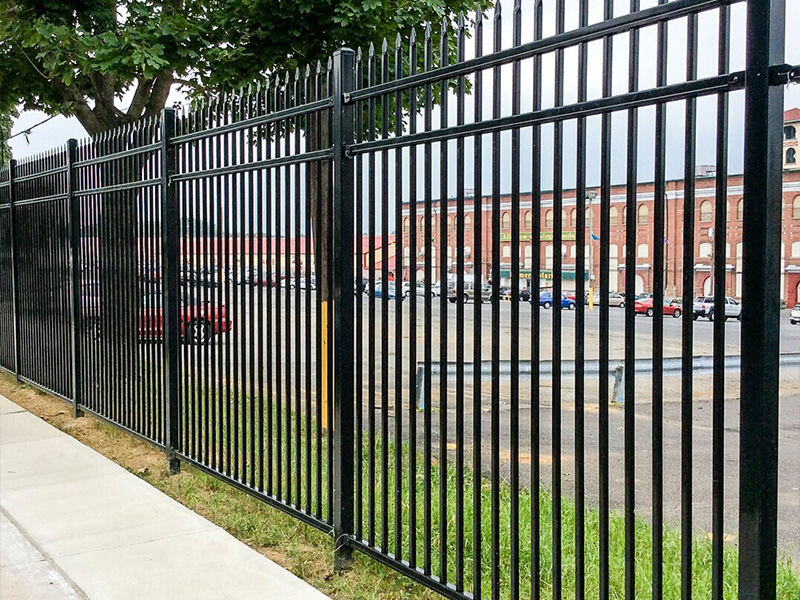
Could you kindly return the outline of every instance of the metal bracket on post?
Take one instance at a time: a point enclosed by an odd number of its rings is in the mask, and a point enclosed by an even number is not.
[[[348,544],[354,530],[354,460],[354,308],[353,291],[354,269],[354,191],[355,187],[353,159],[346,152],[346,146],[354,141],[354,106],[345,102],[345,95],[354,88],[355,53],[348,49],[340,49],[333,56],[333,103],[332,136],[333,140],[332,215],[332,236],[329,250],[332,254],[333,339],[335,340],[333,365],[333,397],[334,499],[333,514],[334,536],[334,567],[337,572],[347,569],[352,565],[352,547]]]
[[[166,449],[169,472],[175,474],[180,473],[180,462],[178,455],[180,448],[180,396],[181,390],[179,372],[180,346],[180,327],[179,322],[180,300],[180,283],[179,279],[180,257],[180,215],[173,177],[177,171],[176,150],[171,141],[174,136],[176,115],[175,110],[167,108],[162,111],[161,150],[161,191],[162,213],[161,231],[162,285],[164,320],[164,330],[166,429]]]
[[[77,140],[69,139],[67,143],[67,182],[69,211],[68,215],[69,223],[69,242],[71,315],[71,373],[74,417],[78,418],[84,415],[80,407],[82,403],[82,344],[80,340],[82,329],[82,268],[80,260],[80,208],[79,199],[76,194],[76,180]]]
[[[9,165],[9,198],[10,232],[11,266],[12,300],[13,330],[14,373],[18,382],[20,379],[20,346],[19,339],[20,335],[19,326],[19,314],[18,281],[15,231],[16,227],[15,210],[15,193],[14,182],[16,174],[17,160],[11,159]]]

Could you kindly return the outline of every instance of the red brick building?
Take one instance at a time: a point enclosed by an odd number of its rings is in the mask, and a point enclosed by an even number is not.
[[[630,218],[636,218],[636,247],[633,252],[636,275],[636,293],[653,290],[653,268],[654,244],[653,217],[655,208],[653,182],[638,185],[635,215],[627,215],[625,185],[612,186],[610,207],[609,272],[609,290],[624,290],[627,250],[625,243],[626,222]],[[789,306],[800,301],[800,160],[797,137],[800,133],[800,108],[786,111],[783,154],[784,158],[781,296]],[[716,177],[710,167],[698,167],[695,188],[694,241],[694,294],[710,293],[716,197]],[[666,181],[664,250],[665,292],[669,297],[682,294],[684,194],[683,180]],[[731,175],[727,179],[726,286],[728,295],[741,297],[743,188],[743,176]],[[576,256],[580,249],[576,245],[577,204],[574,189],[562,191],[562,282],[565,290],[574,289]],[[433,272],[438,274],[442,258],[447,259],[448,271],[454,274],[458,252],[456,246],[456,199],[447,202],[448,239],[441,243],[439,219],[444,209],[441,202],[435,201],[431,257]],[[588,188],[586,202],[587,244],[583,250],[590,265],[583,277],[600,280],[600,241],[600,213],[599,188]],[[541,226],[541,260],[538,266],[543,285],[549,286],[553,276],[553,228],[555,220],[552,191],[543,193],[539,217]],[[533,252],[531,237],[534,216],[530,193],[522,193],[520,200],[520,275],[525,279],[531,275]],[[511,227],[510,196],[504,194],[500,202],[500,279],[507,284],[511,266]],[[482,201],[482,271],[488,280],[491,276],[492,249],[491,226],[491,197]],[[473,198],[465,201],[465,231],[464,258],[467,272],[472,270],[475,213]],[[424,204],[419,203],[413,212],[417,222],[417,279],[423,278],[425,265],[423,223]],[[411,206],[404,209],[402,233],[404,278],[409,278]]]

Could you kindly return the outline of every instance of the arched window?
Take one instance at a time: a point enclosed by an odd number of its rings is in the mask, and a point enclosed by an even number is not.
[[[591,207],[587,207],[585,211],[585,224],[588,228],[588,226],[591,221]]]
[[[562,210],[561,221],[562,227],[566,225],[567,225],[567,215],[565,210]]]
[[[530,230],[532,227],[532,211],[528,211],[525,213],[524,220],[524,228]]]
[[[700,210],[700,222],[711,222],[713,217],[713,206],[710,200],[706,200],[701,203]]]
[[[619,223],[619,213],[617,208],[612,206],[611,208],[610,206],[610,225],[613,226],[617,226]]]
[[[737,204],[737,218],[738,222],[743,220],[744,200],[742,197]]]
[[[410,231],[410,220],[407,216],[405,219],[404,217],[404,224],[403,226],[405,232]]]
[[[649,209],[645,204],[641,204],[638,209],[638,224],[643,225],[649,224]]]
[[[627,220],[627,206],[623,206],[622,213],[622,225],[625,225]]]
[[[464,228],[465,232],[467,232],[471,231],[472,225],[472,220],[470,215],[465,215],[464,220]]]
[[[548,210],[545,215],[545,228],[552,229],[553,227],[553,219],[554,219],[552,210]]]
[[[570,214],[570,225],[574,227],[577,223],[577,209],[572,209],[571,213]]]
[[[726,213],[727,221],[731,221],[733,218],[732,212],[731,211],[731,207],[730,203],[726,203]]]
[[[786,164],[796,164],[796,150],[793,148],[789,148],[786,152]]]
[[[788,125],[784,127],[784,141],[796,140],[796,130],[794,126]]]
[[[510,227],[510,217],[508,212],[504,212],[502,215],[501,220],[501,227],[504,229],[509,229]]]
[[[793,201],[792,210],[792,219],[800,219],[800,196],[796,196]]]

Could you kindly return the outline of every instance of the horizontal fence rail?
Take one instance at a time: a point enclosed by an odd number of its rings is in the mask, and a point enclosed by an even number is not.
[[[781,180],[777,140],[782,128],[782,78],[797,69],[780,63],[784,6],[779,0],[685,0],[615,3],[516,0],[405,33],[377,48],[339,51],[329,60],[144,119],[0,168],[0,368],[69,402],[166,451],[172,472],[188,464],[334,537],[334,568],[347,568],[357,550],[449,598],[795,598],[800,588],[792,560],[785,480],[779,481],[779,388],[799,356],[780,347],[779,299]],[[748,38],[747,56],[732,52],[732,39]],[[730,297],[721,319],[714,298]]]

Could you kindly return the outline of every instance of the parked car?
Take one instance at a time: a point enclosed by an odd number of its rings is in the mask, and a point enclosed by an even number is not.
[[[554,304],[554,298],[551,291],[542,291],[539,296],[539,306],[549,310]],[[565,293],[561,293],[561,309],[574,310],[576,306],[576,300],[574,295]]]
[[[511,288],[504,286],[500,288],[500,296],[501,300],[511,300]],[[521,288],[519,291],[518,300],[522,302],[528,302],[530,299],[530,292],[525,288]]]
[[[426,293],[424,281],[417,281],[415,285],[416,289],[415,295],[421,297],[425,297]],[[411,282],[403,282],[403,290],[405,297],[411,296]],[[431,298],[435,297],[435,294],[432,289],[429,295]]]
[[[797,303],[790,312],[789,318],[790,324],[795,325],[800,324],[800,303]]]
[[[606,298],[609,306],[614,307],[624,308],[626,304],[626,298],[624,293],[614,291],[609,293]],[[593,294],[593,305],[601,305],[602,298],[599,292],[595,291]],[[584,303],[589,305],[589,292],[584,292]]]
[[[476,301],[477,293],[474,281],[470,280],[465,280],[463,283],[463,292],[461,298],[463,302]],[[452,303],[458,302],[458,295],[457,282],[451,281],[448,285],[448,300]],[[484,283],[480,290],[481,302],[491,301],[492,297],[492,287]]]
[[[674,318],[680,318],[683,312],[680,299],[674,299],[664,298],[663,313],[666,316],[671,316]],[[651,317],[655,314],[653,297],[635,301],[634,306],[634,312],[637,314],[644,314],[649,317]]]
[[[384,292],[384,287],[386,290],[386,295],[389,300],[393,300],[397,297],[396,290],[396,286],[394,282],[389,282],[385,287],[383,282],[376,282],[374,288],[374,298],[383,298]],[[405,294],[401,291],[400,296],[401,300],[405,299]]]
[[[703,296],[695,299],[693,306],[693,319],[697,320],[698,318],[703,317],[708,318],[709,321],[713,321],[716,316],[715,299],[711,296]],[[740,303],[731,297],[725,297],[724,304],[724,313],[723,315],[724,321],[731,317],[741,321],[741,313],[742,307]]]
[[[188,295],[183,295],[179,309],[180,329],[181,338],[187,343],[198,344],[205,344],[210,343],[214,336],[230,331],[232,326],[231,321],[227,318],[226,309],[223,304],[215,306]],[[162,295],[159,291],[143,296],[139,318],[139,338],[148,340],[161,339],[163,335],[163,310]]]

